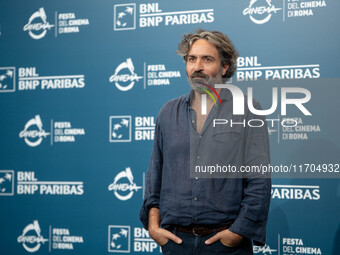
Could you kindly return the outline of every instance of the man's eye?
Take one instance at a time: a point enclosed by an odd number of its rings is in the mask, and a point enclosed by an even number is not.
[[[192,58],[192,57],[187,60],[190,62],[194,62],[195,60],[195,58]]]
[[[212,62],[212,59],[208,58],[206,58],[205,61],[208,62]]]

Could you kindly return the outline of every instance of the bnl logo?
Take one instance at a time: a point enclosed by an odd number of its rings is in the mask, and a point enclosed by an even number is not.
[[[110,142],[131,142],[131,125],[132,121],[131,120],[131,116],[110,116]]]
[[[131,30],[136,29],[136,4],[132,3],[128,4],[118,4],[114,5],[114,29],[115,31],[124,30]]]
[[[0,196],[13,196],[14,194],[14,171],[12,170],[0,170]]]
[[[15,90],[15,67],[0,67],[0,93],[3,92],[14,92]]]
[[[108,251],[110,252],[129,253],[130,251],[130,226],[112,225],[110,225],[108,229]]]

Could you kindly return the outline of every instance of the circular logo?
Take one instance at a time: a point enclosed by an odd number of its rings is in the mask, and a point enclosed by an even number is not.
[[[267,22],[271,19],[272,15],[272,13],[277,13],[278,10],[281,10],[281,8],[277,8],[273,5],[271,4],[271,0],[251,0],[248,7],[243,11],[243,15],[249,15],[250,20],[254,22],[256,24],[263,24]],[[263,4],[260,3],[263,2]]]
[[[127,58],[126,62],[121,63],[115,70],[115,73],[110,77],[109,81],[111,82],[115,82],[116,87],[120,90],[122,91],[126,91],[131,90],[134,85],[136,80],[137,82],[138,80],[143,78],[142,76],[138,76],[138,75],[134,73],[134,66],[132,61],[131,58]],[[123,69],[127,69],[129,73],[127,74],[119,74]],[[128,85],[122,85],[119,83],[124,83]]]
[[[42,123],[41,119],[39,115],[36,115],[35,118],[32,119],[27,122],[23,131],[20,132],[19,137],[24,139],[27,145],[32,146],[30,147],[35,147],[41,144],[42,140],[50,133],[46,133],[45,130],[42,129]],[[38,130],[34,129],[32,130],[29,128],[33,126],[35,126],[39,129]]]
[[[38,10],[40,11],[35,12],[29,19],[28,23],[24,26],[24,31],[28,31],[29,35],[34,39],[40,39],[44,37],[46,34],[48,29],[49,31],[55,25],[50,25],[48,21],[47,23],[47,17],[43,7]],[[34,19],[35,21],[37,19],[41,19],[42,23],[40,22],[33,23]]]
[[[41,246],[41,243],[45,243],[49,239],[44,239],[42,235],[41,234],[41,230],[39,224],[37,220],[36,220],[31,224],[27,225],[24,229],[22,234],[18,237],[17,241],[22,244],[26,251],[31,252],[35,252],[39,250]]]
[[[108,189],[111,191],[112,190],[117,198],[124,201],[129,199],[133,196],[134,192],[135,191],[139,191],[137,190],[143,188],[141,187],[136,185],[133,181],[133,176],[130,167],[126,167],[125,171],[120,172],[114,179],[113,183],[109,185]],[[125,177],[128,181],[128,183],[124,182],[118,182],[122,179],[124,180]]]

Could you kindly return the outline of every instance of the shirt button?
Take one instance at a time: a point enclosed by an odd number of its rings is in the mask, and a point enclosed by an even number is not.
[[[203,136],[199,136],[200,140],[202,137]]]
[[[192,124],[193,123],[196,121],[192,120]]]
[[[195,180],[196,180],[200,179],[196,176],[195,178],[194,176]]]
[[[193,198],[196,202],[198,198],[196,197]]]
[[[201,158],[199,157],[201,156],[197,156],[197,159]]]

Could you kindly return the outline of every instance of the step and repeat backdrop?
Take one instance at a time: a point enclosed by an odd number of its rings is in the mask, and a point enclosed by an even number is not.
[[[340,149],[339,127],[340,123],[339,42],[340,1],[334,0],[212,0],[208,1],[86,0],[57,1],[51,0],[15,0],[0,2],[0,254],[161,254],[161,249],[150,237],[139,221],[139,212],[143,199],[145,178],[152,148],[157,113],[165,102],[189,92],[184,60],[175,53],[182,34],[202,28],[224,32],[232,39],[240,54],[237,72],[228,83],[238,86],[246,95],[249,87],[264,109],[274,109],[267,117],[271,147],[271,161],[276,171],[284,172],[277,178],[273,178],[271,206],[267,229],[267,245],[254,248],[254,254],[311,254],[340,255],[340,183],[339,179]],[[292,98],[301,100],[296,106],[288,103]],[[277,107],[271,107],[276,96]]]

